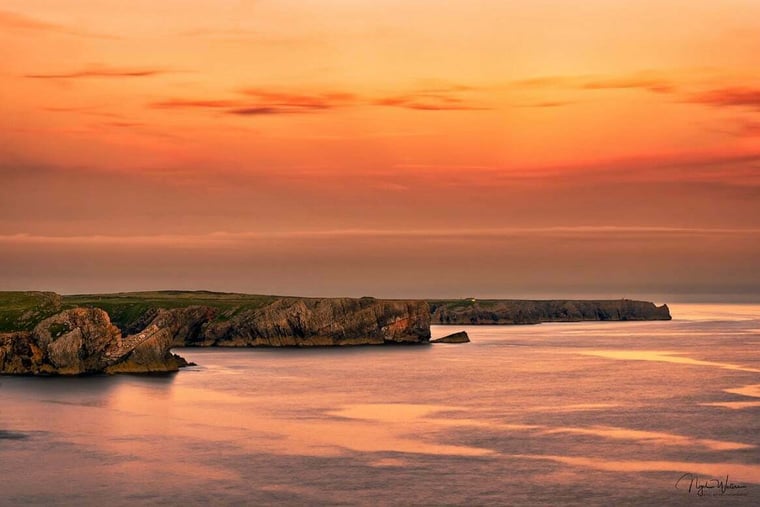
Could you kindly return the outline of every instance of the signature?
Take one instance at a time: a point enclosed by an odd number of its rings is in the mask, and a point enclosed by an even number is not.
[[[676,481],[675,486],[676,489],[686,490],[690,493],[694,493],[698,496],[718,496],[722,495],[735,496],[743,496],[747,494],[743,490],[748,487],[742,484],[731,482],[728,475],[720,478],[702,478],[697,475],[689,473],[685,473]]]

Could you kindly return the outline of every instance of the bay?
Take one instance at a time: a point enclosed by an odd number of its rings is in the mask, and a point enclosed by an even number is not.
[[[465,328],[472,344],[304,349],[180,349],[176,352],[199,365],[172,375],[65,378],[0,377],[0,503],[54,505],[209,505],[247,504],[274,505],[692,505],[698,501],[709,504],[756,505],[760,502],[760,305],[675,305],[671,322],[600,322],[511,326],[433,327],[434,338]]]

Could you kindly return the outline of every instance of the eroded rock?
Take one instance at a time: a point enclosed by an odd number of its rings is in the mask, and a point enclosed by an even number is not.
[[[465,343],[469,343],[470,341],[468,334],[464,331],[460,331],[443,337],[431,340],[431,343],[447,343],[454,344]]]
[[[13,374],[49,374],[72,375],[95,373],[175,371],[186,364],[183,359],[170,353],[171,341],[171,331],[154,326],[148,336],[145,332],[122,339],[121,331],[112,324],[106,311],[96,308],[74,308],[59,313],[42,321],[30,332],[0,333],[0,373]]]

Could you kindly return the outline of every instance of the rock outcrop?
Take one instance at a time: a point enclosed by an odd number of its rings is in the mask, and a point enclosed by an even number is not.
[[[626,299],[601,301],[567,300],[532,301],[520,300],[380,300],[372,298],[304,298],[207,292],[158,291],[154,292],[66,296],[43,292],[0,292],[0,373],[39,374],[67,374],[175,371],[187,363],[169,349],[178,346],[203,347],[298,347],[430,343],[430,324],[468,325],[477,324],[533,324],[544,322],[627,320],[670,320],[668,306]],[[446,343],[465,343],[470,339],[463,331],[434,341]]]
[[[613,321],[671,320],[667,305],[657,306],[650,302],[623,299],[619,300],[535,300],[467,300],[442,300],[430,302],[433,324],[454,325],[535,324],[543,322]]]
[[[10,374],[55,375],[75,375],[97,373],[133,372],[137,373],[174,371],[187,364],[183,359],[170,353],[172,336],[170,332],[155,325],[136,335],[123,338],[120,330],[112,324],[107,313],[99,308],[76,308],[63,311],[38,323],[33,330],[0,334],[0,373]]]
[[[97,307],[67,309],[43,320],[30,331],[19,331],[0,334],[0,374],[73,375],[96,373],[138,373],[175,371],[188,363],[170,352],[172,346],[275,347],[287,346],[296,347],[360,345],[375,345],[393,343],[427,343],[430,338],[430,313],[427,303],[420,301],[388,301],[371,298],[352,299],[348,298],[280,298],[256,308],[236,308],[232,310],[200,305],[175,308],[150,308],[137,316],[123,332],[112,323],[107,312]]]
[[[401,301],[379,300],[372,298],[282,298],[260,308],[240,311],[227,319],[219,319],[219,311],[210,307],[194,306],[163,311],[153,317],[161,326],[172,331],[174,346],[271,347],[300,347],[323,346],[374,345],[394,343],[427,343],[430,337],[430,310],[424,301]]]
[[[468,334],[464,331],[460,331],[443,337],[431,340],[431,343],[449,343],[454,344],[465,343],[469,343],[470,341]]]

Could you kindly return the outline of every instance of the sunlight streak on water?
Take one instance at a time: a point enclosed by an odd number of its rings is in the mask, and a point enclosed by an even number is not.
[[[690,365],[715,367],[719,368],[757,373],[760,373],[758,369],[732,364],[698,360],[681,356],[682,352],[671,352],[665,351],[643,350],[620,351],[612,350],[593,350],[581,352],[582,354],[612,359],[622,360],[653,361],[665,362]]]

